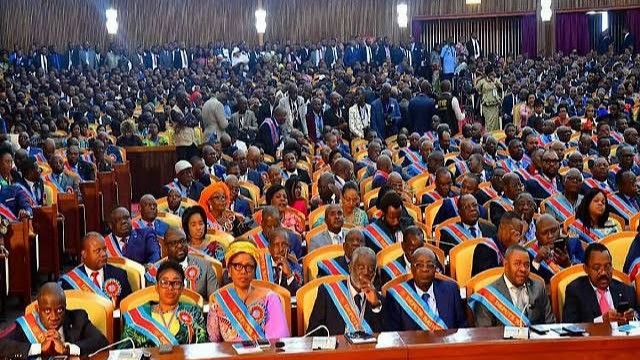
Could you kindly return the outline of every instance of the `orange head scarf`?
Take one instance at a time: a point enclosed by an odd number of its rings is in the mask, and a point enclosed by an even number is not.
[[[225,194],[226,200],[226,206],[229,207],[230,206],[231,198],[230,191],[224,182],[218,181],[214,182],[203,190],[201,194],[200,198],[198,202],[200,206],[204,209],[208,219],[214,221],[215,219],[212,215],[210,209],[209,200],[215,193],[222,192]]]

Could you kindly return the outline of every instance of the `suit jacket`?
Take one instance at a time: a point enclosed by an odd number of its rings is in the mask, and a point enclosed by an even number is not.
[[[476,42],[478,43],[478,49],[479,51],[477,55],[476,53],[473,45],[473,41],[471,40],[467,41],[466,44],[466,48],[468,52],[470,58],[475,58],[475,56],[477,56],[481,55],[482,51],[482,49],[479,41],[476,38]]]
[[[439,247],[445,251],[445,254],[448,254],[451,249],[457,242],[448,231],[441,231],[440,243]],[[490,238],[494,238],[497,232],[497,228],[492,224],[478,221],[481,234],[478,234],[478,237]],[[463,226],[463,222],[457,222],[457,224]]]
[[[80,355],[85,356],[107,345],[109,345],[106,338],[90,321],[87,314],[84,310],[66,310],[62,326],[65,339],[65,342],[77,345],[80,349]],[[31,345],[21,327],[14,322],[10,327],[6,335],[0,342],[0,357],[4,358],[17,357],[27,358]]]
[[[255,185],[259,187],[262,193],[263,187],[263,183],[261,175],[259,171],[250,169],[247,173],[247,180],[251,182]]]
[[[20,210],[24,210],[31,214],[32,214],[32,207],[28,198],[27,194],[20,188],[16,185],[12,185],[8,186],[4,186],[0,187],[0,203],[4,204],[17,218]]]
[[[466,327],[466,320],[465,305],[460,296],[459,288],[455,282],[434,278],[432,285],[439,317],[441,318],[449,329],[456,329]],[[402,306],[397,301],[394,296],[388,294],[385,299],[384,309],[385,317],[385,331],[407,331],[422,330],[422,328],[410,317]],[[409,279],[408,286],[415,290],[415,282]]]
[[[394,98],[390,98],[388,103],[392,124],[390,127],[390,132],[387,134],[387,127],[385,123],[385,119],[384,106],[381,99],[374,100],[371,106],[371,127],[377,132],[379,139],[385,139],[395,133],[397,133],[397,125],[401,117],[400,108],[398,103]]]
[[[297,168],[297,176],[299,180],[309,185],[311,185],[311,179],[308,172],[306,170],[299,168]],[[289,176],[284,169],[282,172],[283,179],[288,180]]]
[[[323,128],[319,129],[317,127],[315,119],[317,117],[313,111],[309,111],[306,113],[305,120],[308,134],[309,138],[313,143],[322,141],[322,134],[324,127],[324,116],[322,112],[319,115],[322,120]]]
[[[94,181],[96,176],[94,168],[90,163],[81,159],[78,160],[77,169],[77,173],[81,178],[84,181]]]
[[[195,287],[195,291],[199,293],[202,297],[208,299],[210,295],[218,289],[218,280],[215,272],[209,262],[201,258],[193,256],[187,256],[187,263],[190,265],[195,265],[200,269],[200,273],[196,281]]]
[[[436,214],[435,221],[434,219],[434,224],[439,224],[445,221],[454,217],[459,216],[459,212],[455,203],[458,199],[450,198],[446,198],[442,205]],[[483,206],[479,206],[479,210],[480,218],[487,219],[488,215],[486,210]]]
[[[502,105],[501,114],[502,116],[507,115],[508,117],[512,117],[513,108],[514,106],[513,101],[514,95],[512,92],[504,97]]]
[[[128,258],[141,264],[156,263],[160,258],[160,247],[154,230],[150,229],[132,229],[128,239],[126,249],[122,252],[124,257]]]
[[[177,69],[183,68],[183,63],[181,53],[181,49],[175,49],[173,53],[173,66]],[[187,62],[186,66],[189,67],[191,62],[191,55],[190,55],[188,50],[184,49],[185,53],[186,51],[186,56]]]
[[[435,100],[424,94],[419,94],[419,95],[410,100],[408,110],[408,119],[412,130],[421,134],[432,130],[431,127],[431,118],[437,113]]]
[[[532,325],[537,324],[550,324],[555,322],[550,303],[549,296],[546,292],[544,285],[529,278],[525,284],[529,299],[529,306],[524,313]],[[482,304],[478,302],[473,310],[476,320],[477,327],[492,327],[504,325]],[[505,281],[504,276],[501,276],[491,284],[494,288],[508,300],[511,301],[511,296]]]
[[[310,239],[309,245],[307,243],[308,252],[310,252],[321,247],[333,244],[331,236],[328,229],[319,233]],[[342,234],[343,239],[346,234],[343,230],[343,236]]]
[[[582,323],[593,322],[595,318],[600,317],[601,313],[596,293],[593,289],[590,281],[587,276],[583,276],[572,281],[567,287],[565,293],[565,301],[563,309],[563,322],[572,323]],[[615,308],[623,301],[628,301],[631,308],[637,310],[637,306],[635,292],[633,288],[617,280],[613,279],[609,285],[609,289],[613,302]]]
[[[340,335],[346,333],[346,325],[329,295],[324,286],[321,286],[318,290],[315,303],[309,319],[309,323],[307,329],[308,331],[312,330],[321,325],[325,325],[329,330],[330,335]],[[365,307],[364,318],[371,327],[373,332],[381,332],[383,329],[383,311],[374,313],[369,302],[365,302]],[[342,282],[349,289],[348,280]],[[379,295],[381,301],[384,302],[384,298]]]
[[[237,197],[233,204],[234,208],[232,209],[237,213],[239,213],[246,217],[244,218],[249,218],[252,216],[250,206],[248,201],[244,199]]]
[[[70,188],[73,192],[73,193],[78,195],[79,202],[82,197],[79,186],[79,183],[77,179],[63,172],[60,175],[60,180],[56,182],[54,179],[54,184],[58,189],[60,191],[68,192]],[[54,178],[54,174],[52,172],[51,177],[52,181]]]
[[[256,144],[264,149],[264,153],[275,157],[277,149],[281,141],[281,133],[280,126],[277,127],[278,138],[275,143],[271,135],[271,130],[269,126],[266,122],[262,122],[258,130],[256,137]]]
[[[481,244],[475,247],[473,255],[472,272],[472,276],[489,269],[502,266],[502,263],[498,259],[498,255],[493,249],[486,245]],[[502,243],[495,238],[494,242],[500,251],[503,256],[505,255],[506,249]]]
[[[162,49],[160,53],[159,58],[159,66],[160,66],[166,69],[174,67],[173,66],[173,54],[171,51]]]
[[[109,279],[113,279],[117,281],[121,286],[121,290],[116,300],[116,308],[120,301],[132,293],[132,290],[128,278],[127,273],[123,270],[110,264],[106,264],[103,269],[104,271],[104,275],[103,286],[105,281]],[[76,289],[63,278],[60,278],[60,284],[64,290],[71,290]],[[84,266],[80,264],[80,268],[89,278],[91,274],[87,274]]]
[[[278,103],[271,105],[268,101],[264,101],[261,105],[257,114],[258,118],[258,124],[261,125],[265,118],[272,118],[272,110],[276,108],[278,105]]]
[[[43,206],[44,202],[44,193],[45,195],[44,186],[44,182],[40,179],[34,183],[36,189],[34,193],[24,178],[17,179],[17,183],[20,184],[28,197],[33,202],[32,206]]]
[[[526,190],[530,193],[535,200],[540,201],[545,199],[554,194],[549,192],[548,190],[541,186],[539,182],[534,178],[525,181],[525,186]],[[556,190],[559,192],[563,192],[562,180],[561,176],[556,176],[555,181],[556,179]]]
[[[348,272],[348,262],[345,256],[339,256],[333,259],[340,267]],[[325,276],[334,275],[334,274],[327,273],[323,268],[319,267],[318,268],[318,273],[317,278]]]
[[[632,33],[628,33],[623,39],[621,52],[629,48],[634,48],[634,53],[635,51],[635,46],[636,42],[635,35]]]

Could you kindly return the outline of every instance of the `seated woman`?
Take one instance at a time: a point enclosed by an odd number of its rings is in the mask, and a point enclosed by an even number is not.
[[[344,183],[340,199],[340,203],[344,214],[344,223],[353,225],[355,227],[363,227],[369,224],[369,220],[366,212],[359,207],[361,200],[358,185],[352,181]],[[318,219],[314,222],[313,227],[317,226],[324,223],[324,213],[318,217]]]
[[[234,212],[230,210],[230,205],[231,197],[229,189],[224,182],[218,181],[219,182],[214,182],[202,191],[198,203],[204,210],[207,216],[207,220],[212,228],[217,231],[221,231],[232,234],[234,229],[239,223]]]
[[[303,222],[295,213],[296,210],[290,207],[289,206],[287,193],[285,187],[278,183],[269,187],[265,195],[266,204],[276,207],[280,211],[281,217],[281,222],[282,226],[303,235],[305,228],[304,220]],[[261,218],[257,217],[255,222],[260,223],[261,222]]]
[[[146,138],[145,138],[143,142],[145,146],[163,146],[168,145],[168,141],[167,137],[159,134],[159,126],[156,120],[149,123],[147,128],[148,130],[148,134]]]
[[[289,206],[299,211],[306,216],[308,216],[308,201],[302,195],[302,187],[300,179],[296,176],[292,176],[286,181],[285,185]]]
[[[569,229],[570,236],[579,238],[580,240],[588,243],[597,242],[608,235],[620,230],[613,221],[609,218],[610,208],[604,190],[597,188],[591,188],[585,195],[582,201],[576,211],[575,221],[571,225]]]
[[[219,261],[223,262],[227,244],[223,244],[213,239],[211,235],[207,233],[208,224],[207,223],[205,210],[201,207],[196,205],[188,208],[184,212],[182,218],[182,226],[187,238],[190,252],[200,253],[214,258]]]
[[[184,285],[185,274],[180,264],[170,261],[166,261],[158,268],[156,278],[157,282],[156,287],[159,298],[158,302],[149,302],[123,313],[124,327],[122,338],[131,338],[137,347],[155,347],[165,344],[177,345],[207,342],[206,327],[202,310],[195,305],[179,301]],[[129,343],[121,345],[129,348]]]
[[[257,265],[258,250],[254,244],[247,240],[240,239],[233,242],[229,247],[225,256],[226,267],[232,283],[214,293],[208,317],[207,328],[210,341],[214,342],[268,339],[287,337],[290,335],[286,317],[279,296],[275,293],[267,289],[252,286],[251,283],[254,278]]]
[[[121,135],[117,139],[116,145],[121,147],[138,146],[143,146],[143,143],[139,136],[135,135],[134,132],[136,128],[135,123],[131,120],[126,120],[121,123],[120,129]]]

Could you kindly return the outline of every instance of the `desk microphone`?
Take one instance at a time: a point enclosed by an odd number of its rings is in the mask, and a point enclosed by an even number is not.
[[[330,335],[330,333],[328,329],[325,325],[320,325],[303,336],[302,338],[306,338],[310,336],[312,334],[318,331],[318,330],[322,330],[322,329],[326,331],[326,335],[323,337],[329,337]]]
[[[533,306],[531,304],[527,304],[523,309],[520,314],[520,325],[518,326],[522,327],[524,326],[523,319],[525,312]]]
[[[88,358],[91,358],[100,353],[106,350],[107,350],[111,349],[117,345],[124,343],[128,341],[130,342],[132,346],[132,350],[136,349],[134,341],[129,337],[122,339],[114,343],[99,349],[88,356]]]

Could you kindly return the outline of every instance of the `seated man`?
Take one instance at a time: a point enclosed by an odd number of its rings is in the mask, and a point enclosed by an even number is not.
[[[112,232],[104,238],[107,249],[107,255],[110,257],[125,257],[144,265],[149,265],[157,262],[160,258],[160,247],[155,232],[148,229],[132,229],[130,214],[126,208],[122,207],[118,207],[111,211],[109,219],[109,226]]]
[[[252,201],[247,198],[241,194],[241,188],[238,179],[235,175],[229,175],[224,179],[225,183],[229,189],[231,198],[230,203],[230,209],[234,212],[240,214],[246,218],[250,218],[253,212]]]
[[[370,248],[360,247],[354,250],[351,263],[349,265],[349,280],[333,283],[328,283],[318,288],[316,299],[309,320],[307,331],[311,331],[322,325],[326,326],[332,336],[350,332],[361,331],[371,334],[383,330],[382,296],[373,285],[376,272],[376,255]],[[364,309],[364,314],[360,323],[357,315],[361,311],[358,309]],[[355,315],[350,317],[347,313]]]
[[[628,223],[632,216],[636,214],[640,211],[640,196],[638,196],[638,191],[636,181],[636,177],[633,172],[626,170],[621,170],[615,175],[618,191],[617,193],[611,193],[607,194],[608,202],[613,212],[620,216]]]
[[[385,311],[385,331],[407,331],[416,330],[431,331],[445,329],[458,329],[466,326],[466,320],[465,307],[461,299],[458,285],[452,281],[438,279],[436,276],[438,260],[432,250],[422,247],[416,249],[411,256],[411,271],[413,278],[405,282],[397,284],[387,290],[384,307]]]
[[[180,195],[184,198],[189,198],[196,201],[199,201],[200,195],[204,187],[203,185],[193,179],[192,166],[187,160],[180,160],[175,165],[176,178],[170,183],[164,186],[163,189],[167,194],[170,189],[175,189],[179,191]]]
[[[182,216],[186,208],[182,205],[182,198],[180,192],[176,189],[170,189],[167,195],[167,208],[166,212],[177,216],[182,217]]]
[[[314,197],[310,200],[310,209],[313,210],[324,205],[335,204],[339,204],[340,200],[340,193],[337,188],[335,184],[335,178],[333,173],[326,172],[319,176],[318,183],[318,195]]]
[[[541,201],[559,192],[562,192],[562,180],[558,173],[560,166],[560,160],[556,152],[552,150],[544,150],[542,157],[542,170],[541,174],[534,175],[528,180],[526,180],[525,187],[528,192],[538,201]]]
[[[86,356],[107,345],[107,339],[90,321],[87,314],[84,310],[66,310],[66,299],[63,289],[56,283],[49,283],[43,284],[38,293],[36,311],[20,317],[7,329],[2,331],[4,335],[0,342],[0,358],[11,358],[46,357],[59,355],[66,356]]]
[[[131,294],[132,290],[127,275],[126,271],[107,263],[107,252],[104,239],[101,234],[94,232],[90,232],[83,237],[81,256],[82,261],[81,265],[68,272],[60,278],[61,287],[65,290],[81,290],[95,293],[108,299],[114,303],[117,309],[120,300]]]
[[[260,226],[263,230],[259,233],[255,233],[249,236],[249,239],[253,241],[259,249],[265,249],[269,247],[269,240],[270,233],[281,225],[281,215],[279,210],[272,206],[265,206],[262,211],[262,217]],[[299,259],[302,255],[302,240],[299,235],[292,231],[288,231],[289,241],[289,251]]]
[[[439,224],[454,217],[459,216],[460,212],[458,204],[459,200],[459,196],[454,196],[456,197],[445,198],[434,219],[434,224]],[[478,192],[479,180],[475,174],[467,173],[462,176],[460,195],[472,195],[472,196]],[[477,208],[480,217],[486,219],[488,215],[484,207],[481,206]]]
[[[466,240],[478,238],[493,238],[496,233],[496,227],[489,223],[485,222],[479,222],[480,217],[478,201],[472,195],[467,194],[459,196],[458,207],[461,221],[444,226],[441,229],[439,246],[448,254],[452,247]]]
[[[576,215],[576,210],[581,202],[583,197],[580,193],[584,179],[583,174],[578,169],[572,168],[564,175],[564,181],[563,192],[556,194],[545,201],[545,212],[555,217],[560,222],[564,222],[570,217]]]
[[[489,204],[489,217],[492,223],[496,226],[500,225],[500,220],[505,212],[511,211],[515,210],[513,204],[516,198],[524,189],[524,188],[520,179],[515,173],[508,173],[503,176],[504,192],[502,196],[496,199],[493,199]]]
[[[534,218],[534,214],[539,213],[537,204],[529,193],[525,192],[519,194],[514,202],[514,210],[521,218],[525,227],[523,235],[523,245],[531,241],[535,240],[536,223],[536,219]]]
[[[372,185],[372,190],[380,187],[387,182],[388,176],[393,170],[393,164],[390,157],[386,155],[381,155],[378,159],[376,165],[376,171],[373,176]]]
[[[492,170],[491,175],[489,179],[491,186],[477,189],[479,190],[474,194],[480,205],[483,205],[492,199],[496,199],[502,196],[504,188],[503,178],[506,172],[503,168],[498,167]]]
[[[80,158],[80,151],[77,145],[72,145],[67,148],[67,161],[66,168],[76,174],[80,177],[81,181],[94,181],[96,177],[94,166],[90,163]]]
[[[317,277],[336,275],[349,275],[348,266],[351,261],[353,252],[358,247],[364,246],[365,242],[361,229],[350,229],[347,233],[343,245],[344,255],[331,259],[325,259],[317,261],[318,273]]]
[[[572,259],[584,256],[580,241],[576,238],[569,238],[565,241],[559,238],[560,230],[560,225],[554,217],[548,214],[542,214],[538,220],[536,226],[536,242],[529,247],[528,250],[531,256],[531,263],[532,271],[543,278],[549,284],[551,277],[561,270],[572,265]]]
[[[64,172],[64,160],[60,154],[53,154],[49,163],[51,167],[52,173],[44,176],[44,181],[51,184],[61,193],[76,193],[81,203],[81,194],[78,180],[65,173]]]
[[[344,233],[343,229],[344,223],[344,215],[341,205],[335,204],[327,206],[325,210],[325,217],[324,217],[327,229],[314,236],[307,245],[309,253],[310,252],[323,246],[334,244],[341,245],[344,241]]]
[[[529,278],[530,259],[526,249],[519,245],[514,244],[507,249],[504,262],[504,275],[486,287],[473,294],[470,299],[470,305],[473,310],[477,326],[481,327],[510,326],[526,326],[538,324],[550,324],[555,322],[550,303],[549,296],[546,292],[544,284],[534,281]]]
[[[19,134],[18,139],[18,143],[21,149],[24,149],[27,153],[29,157],[35,157],[39,161],[44,161],[43,150],[37,147],[31,146],[31,140],[29,135],[25,130]]]
[[[302,284],[303,280],[302,269],[294,255],[289,253],[288,232],[285,228],[279,227],[271,231],[268,238],[269,240],[268,253],[262,253],[258,254],[256,273],[256,279],[270,282],[278,285],[288,290],[293,297]]]
[[[634,288],[612,278],[613,268],[611,255],[607,247],[599,243],[592,243],[585,249],[585,262],[583,266],[584,270],[587,274],[572,281],[567,287],[565,293],[565,301],[563,309],[563,322],[569,323],[612,322],[627,323],[636,317],[637,305]],[[628,311],[618,312],[619,307],[622,302],[627,302]]]
[[[284,180],[288,179],[292,176],[298,176],[299,180],[311,186],[311,179],[307,171],[297,166],[297,161],[298,161],[295,149],[288,149],[283,152],[282,159],[283,157],[283,163],[282,176]]]
[[[421,229],[413,225],[403,229],[403,240],[401,244],[403,253],[398,257],[380,269],[381,286],[385,284],[389,281],[410,271],[411,260],[413,252],[417,249],[424,246],[424,235]],[[442,267],[436,259],[437,271],[442,271]]]
[[[209,175],[213,175],[220,179],[224,177],[226,170],[225,166],[221,164],[220,156],[213,146],[206,144],[202,148],[202,157],[205,163],[205,170]]]
[[[149,194],[146,194],[141,197],[139,205],[140,205],[140,218],[132,224],[134,229],[152,229],[155,233],[157,237],[164,237],[169,228],[168,224],[158,219],[157,201],[153,195]]]
[[[44,204],[45,196],[44,183],[41,176],[41,172],[38,163],[34,157],[30,157],[20,163],[20,170],[22,177],[17,180],[15,184],[23,190],[27,197],[31,206],[43,206]]]
[[[90,158],[95,166],[99,172],[108,172],[113,170],[112,160],[105,152],[105,144],[101,139],[96,139],[92,146],[92,155]]]
[[[424,140],[421,144],[419,157],[414,153],[410,150],[405,151],[405,161],[409,158],[409,164],[403,169],[404,179],[407,180],[415,176],[428,172],[428,158],[433,147],[432,143],[428,140]]]
[[[597,157],[590,168],[592,177],[584,180],[583,188],[581,192],[584,194],[591,188],[600,188],[608,194],[613,192],[613,186],[609,183],[608,179],[608,175],[609,163],[607,159],[603,157]]]
[[[165,261],[171,261],[180,265],[185,273],[186,287],[200,294],[203,298],[208,299],[210,295],[218,289],[218,280],[216,274],[211,265],[208,261],[200,257],[189,254],[188,244],[185,233],[179,229],[169,228],[166,233],[164,243],[167,253],[167,257],[157,262],[147,269],[145,276],[148,285],[156,283],[156,278],[158,269]]]
[[[389,191],[384,195],[380,201],[380,209],[382,213],[381,217],[377,219],[365,227],[363,231],[365,236],[366,246],[372,249],[377,253],[384,248],[397,242],[402,242],[403,236],[402,229],[408,226],[414,225],[413,218],[402,217],[403,205],[400,195],[393,191]]]
[[[473,255],[472,272],[472,276],[474,276],[482,271],[502,266],[505,255],[506,249],[512,245],[519,244],[523,235],[524,225],[518,214],[514,212],[505,212],[501,219],[495,239],[486,239],[486,242],[475,247]]]
[[[438,200],[443,199],[455,197],[457,194],[451,190],[453,182],[451,173],[446,167],[442,166],[435,171],[435,190],[427,193],[423,194],[421,200],[421,204],[430,204]]]

